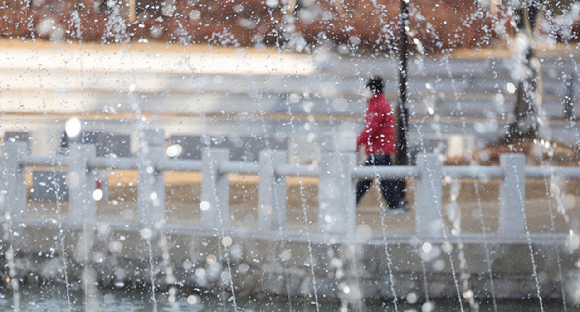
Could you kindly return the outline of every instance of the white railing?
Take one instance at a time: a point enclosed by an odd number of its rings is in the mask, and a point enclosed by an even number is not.
[[[201,186],[201,228],[207,230],[232,230],[229,221],[229,184],[227,176],[231,173],[259,175],[259,231],[277,231],[286,229],[286,176],[310,176],[319,178],[319,207],[318,228],[320,233],[342,236],[354,234],[356,229],[356,210],[354,180],[358,178],[412,178],[417,180],[417,188],[414,200],[415,218],[415,235],[436,237],[441,235],[442,178],[501,179],[500,198],[499,235],[507,237],[516,237],[524,235],[525,209],[525,179],[549,179],[556,176],[580,181],[580,167],[525,167],[525,156],[518,154],[501,154],[500,167],[474,166],[443,166],[441,156],[434,154],[419,154],[416,166],[397,166],[365,167],[357,166],[354,150],[345,147],[354,147],[354,134],[323,134],[321,160],[320,166],[292,165],[287,163],[287,151],[265,150],[260,152],[258,162],[230,161],[228,149],[204,149],[201,161],[172,160],[166,159],[164,145],[166,139],[161,129],[146,129],[142,138],[142,148],[138,156],[133,158],[114,158],[96,157],[95,146],[71,143],[69,156],[31,156],[26,154],[26,144],[19,142],[3,142],[1,158],[2,198],[0,208],[3,214],[15,220],[23,219],[26,202],[25,166],[68,167],[69,211],[68,222],[74,225],[86,222],[97,222],[96,205],[92,192],[95,188],[95,170],[137,170],[139,179],[137,195],[139,224],[143,226],[153,226],[159,221],[165,219],[165,184],[163,178],[163,171],[201,171],[203,176]]]

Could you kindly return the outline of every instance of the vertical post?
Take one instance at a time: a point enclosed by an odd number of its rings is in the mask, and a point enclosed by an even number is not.
[[[165,191],[164,176],[163,172],[159,172],[156,167],[158,161],[164,158],[165,152],[164,146],[165,140],[165,135],[163,129],[151,128],[145,128],[141,134],[141,144],[138,165],[138,199],[139,219],[142,224],[148,226],[153,226],[155,223],[165,219]]]
[[[0,203],[3,203],[3,207],[2,212],[7,216],[9,215],[11,218],[16,219],[23,217],[26,204],[26,182],[25,169],[21,167],[19,162],[22,157],[26,154],[27,146],[25,142],[6,142],[2,144],[2,153],[0,158],[2,178],[2,191],[0,194]]]
[[[400,40],[399,73],[399,102],[396,111],[397,121],[396,134],[397,132],[396,141],[397,142],[396,161],[397,165],[409,165],[408,144],[409,114],[406,106],[407,98],[407,85],[408,69],[407,65],[408,53],[408,33],[409,17],[408,4],[409,0],[401,0],[400,15],[400,32],[401,36]],[[398,188],[401,200],[405,200],[406,196],[406,181],[403,179],[398,182]]]
[[[356,157],[355,153],[356,139],[354,133],[346,133],[331,133],[323,134],[322,138],[319,189],[319,231],[323,233],[344,235],[349,234],[354,235],[356,228],[356,208],[355,189],[354,182],[352,178],[352,171],[356,163]]]
[[[276,176],[275,169],[277,165],[286,163],[287,159],[287,152],[283,151],[267,150],[262,150],[259,155],[259,162],[260,168],[259,179],[259,230],[284,230],[286,223],[286,187],[285,178]]]
[[[202,182],[201,201],[200,205],[202,226],[206,229],[216,229],[220,230],[228,227],[229,211],[229,186],[228,175],[222,175],[219,171],[219,164],[229,160],[229,149],[219,149],[205,148],[202,152],[202,173],[203,177]]]
[[[93,193],[96,186],[94,175],[88,169],[88,162],[96,156],[96,147],[93,145],[85,145],[77,143],[72,143],[69,149],[69,170],[66,181],[69,191],[69,221],[77,225],[83,224],[83,222],[87,222],[96,223],[96,203],[93,197]]]
[[[436,235],[441,235],[442,223],[441,215],[442,193],[442,162],[438,154],[419,154],[417,158],[417,165],[420,170],[420,177],[418,181],[417,193],[415,197],[416,221],[416,232],[419,236]]]
[[[69,221],[73,224],[78,227],[82,226],[82,234],[77,239],[75,244],[71,240],[71,245],[75,245],[72,254],[72,258],[81,265],[83,272],[83,280],[89,277],[92,270],[90,267],[85,265],[93,254],[93,249],[95,238],[95,227],[97,222],[96,201],[93,194],[96,189],[96,178],[94,173],[89,169],[88,164],[90,160],[96,157],[96,145],[80,144],[81,137],[77,137],[70,140],[68,157],[69,161],[69,171],[66,179],[66,183],[68,187],[69,209]],[[87,299],[94,299],[94,295],[87,293]],[[89,287],[95,288],[93,280]],[[85,301],[86,308],[89,301]]]
[[[505,175],[501,182],[500,197],[500,207],[499,232],[501,235],[514,236],[523,235],[525,231],[525,156],[521,154],[502,154],[500,157],[500,165],[504,171]]]

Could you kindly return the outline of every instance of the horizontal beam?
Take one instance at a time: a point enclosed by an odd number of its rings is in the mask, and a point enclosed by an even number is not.
[[[21,166],[48,166],[61,167],[65,167],[69,166],[69,159],[65,157],[61,156],[36,156],[26,155],[22,156],[19,162]]]
[[[334,244],[349,243],[357,244],[380,245],[395,243],[400,244],[411,243],[416,245],[417,237],[414,233],[358,234],[346,236],[322,234],[310,232],[286,231],[275,230],[271,231],[240,228],[232,228],[223,230],[222,235],[234,235],[256,237],[263,237],[275,241],[310,242],[327,244],[331,240]],[[565,233],[541,234],[532,233],[528,235],[514,236],[508,236],[496,234],[470,233],[463,233],[459,235],[450,235],[446,238],[442,236],[428,236],[422,237],[421,241],[427,241],[433,244],[451,243],[478,244],[526,244],[530,243],[544,245],[563,245],[570,240],[570,235]],[[67,220],[43,219],[21,219],[18,224],[28,227],[52,229],[56,229],[60,226],[66,229],[82,229],[83,226]],[[161,231],[167,234],[178,235],[204,235],[211,236],[215,235],[215,231],[205,229],[201,226],[166,223]],[[95,230],[99,224],[107,224],[113,231],[131,231],[138,232],[142,229],[137,222],[100,221],[91,228]],[[0,217],[0,224],[8,221],[4,217]]]
[[[289,176],[299,176],[316,177],[320,177],[320,171],[319,167],[315,166],[303,165],[282,165],[275,168],[275,174],[280,177]]]
[[[567,178],[571,180],[580,180],[580,168],[576,167],[526,167],[526,179],[549,179],[553,176],[557,176],[563,178]]]
[[[201,171],[202,167],[202,162],[198,160],[162,160],[157,163],[157,171],[184,171],[186,172],[191,171]]]
[[[504,178],[505,174],[504,170],[500,167],[476,166],[444,166],[442,169],[443,176],[449,176],[450,178],[457,179],[467,178],[478,179],[500,179]]]
[[[220,162],[218,166],[219,166],[219,170],[220,174],[226,174],[233,173],[253,175],[259,175],[259,165],[253,162],[233,161],[229,161],[227,162]]]
[[[113,169],[122,170],[138,170],[137,161],[135,158],[117,158],[101,157],[97,157],[89,161],[88,164],[89,169],[94,170],[109,170]]]
[[[387,178],[419,178],[419,170],[413,166],[361,166],[353,168],[352,177],[364,179]],[[506,175],[501,167],[479,166],[443,166],[442,175],[455,179],[469,178],[476,179],[502,179]],[[545,167],[527,166],[526,171],[526,179],[549,179],[553,176],[575,180],[580,180],[580,167]],[[121,158],[97,157],[89,162],[89,169],[98,170],[120,169],[125,170],[137,170],[137,160],[133,158]],[[21,166],[34,166],[65,167],[69,166],[69,158],[61,156],[38,156],[26,155],[21,158],[19,162]],[[202,164],[199,160],[163,160],[158,162],[157,171],[200,171]],[[259,166],[256,162],[230,161],[219,164],[221,174],[235,173],[255,175],[259,174]],[[276,176],[301,176],[318,177],[320,173],[318,166],[304,165],[284,165],[276,167]]]
[[[420,176],[420,170],[415,166],[360,166],[354,168],[352,172],[352,178],[369,179],[374,179],[378,178],[389,179],[395,179],[416,178]]]

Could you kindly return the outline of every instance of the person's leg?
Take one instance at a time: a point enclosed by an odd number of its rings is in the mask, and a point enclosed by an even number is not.
[[[400,198],[398,188],[398,182],[396,179],[392,180],[388,179],[381,179],[380,182],[382,192],[384,197],[390,208],[395,208],[400,206]],[[377,158],[377,165],[389,166],[392,165],[392,155],[380,155],[382,156]]]
[[[364,180],[362,179],[357,182],[356,189],[356,203],[358,207],[358,205],[361,199],[366,193],[370,187],[372,183],[372,180]],[[373,158],[371,154],[367,159],[365,163],[365,166],[369,166],[374,165],[374,156]]]
[[[400,206],[401,205],[400,200],[399,192],[398,189],[399,185],[398,180],[384,180],[382,181],[381,182],[381,187],[383,191],[383,195],[388,203],[390,208],[396,208]]]
[[[356,203],[358,207],[358,205],[361,199],[366,193],[370,187],[371,183],[372,185],[372,180],[359,180],[356,186]]]

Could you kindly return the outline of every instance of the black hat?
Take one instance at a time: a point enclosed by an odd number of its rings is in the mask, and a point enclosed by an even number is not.
[[[383,93],[384,89],[384,81],[382,78],[378,77],[374,77],[369,79],[366,85],[366,87],[368,87],[375,93]]]

